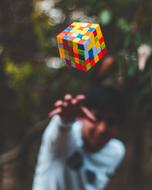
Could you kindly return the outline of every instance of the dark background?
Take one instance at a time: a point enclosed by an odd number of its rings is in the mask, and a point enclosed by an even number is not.
[[[38,0],[1,0],[0,3],[0,190],[31,190],[33,173],[42,132],[48,122],[47,115],[52,108],[53,102],[59,98],[62,98],[65,93],[71,93],[75,95],[86,90],[91,86],[103,84],[112,84],[123,91],[126,97],[126,101],[128,110],[125,124],[121,131],[121,139],[125,142],[127,150],[126,157],[116,176],[114,176],[108,188],[110,190],[152,190],[152,184],[152,113],[152,57],[147,49],[151,50],[152,44],[152,1],[150,0],[88,0]],[[108,54],[88,72],[84,73],[71,67],[63,67],[59,58],[55,36],[73,21],[84,21],[102,24],[101,25],[108,51]],[[144,69],[140,69],[141,60],[144,60],[145,65]],[[140,46],[142,51],[138,52]],[[146,48],[142,45],[145,44]]]

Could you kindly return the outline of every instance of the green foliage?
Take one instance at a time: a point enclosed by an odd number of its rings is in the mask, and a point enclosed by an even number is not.
[[[110,74],[116,86],[120,86],[118,81],[121,77],[121,87],[127,90],[129,81],[135,81],[129,85],[132,86],[133,93],[129,93],[132,98],[138,100],[139,105],[142,96],[144,102],[144,95],[147,97],[150,91],[145,95],[145,89],[150,89],[152,84],[150,79],[152,67],[151,64],[152,58],[149,59],[146,68],[137,79],[136,76],[139,72],[138,65],[137,48],[143,43],[148,43],[152,48],[152,31],[151,20],[152,22],[151,4],[150,0],[146,1],[128,0],[123,1],[119,0],[98,1],[96,0],[72,1],[67,0],[55,1],[43,1],[35,0],[31,1],[17,0],[13,1],[7,0],[1,0],[0,5],[0,54],[1,58],[0,62],[1,78],[2,85],[0,91],[3,91],[4,86],[11,90],[15,93],[16,104],[15,105],[16,114],[20,119],[21,124],[26,120],[32,123],[47,115],[55,99],[60,98],[67,92],[75,94],[87,89],[89,85],[95,85],[98,81],[102,82],[103,76],[97,77],[97,72],[99,65],[86,74],[82,73],[71,68],[69,69],[63,67],[56,70],[47,66],[46,60],[53,57],[59,56],[56,44],[56,40],[55,36],[73,21],[72,13],[79,11],[86,17],[80,15],[80,21],[91,19],[101,24],[109,54],[115,58],[115,67]],[[145,102],[143,111],[148,109],[148,102]],[[58,15],[53,11],[56,9],[64,15]],[[2,97],[6,99],[10,97]]]
[[[102,10],[99,15],[100,20],[101,24],[106,25],[108,25],[110,22],[112,18],[111,12],[109,10],[105,9],[106,10]]]

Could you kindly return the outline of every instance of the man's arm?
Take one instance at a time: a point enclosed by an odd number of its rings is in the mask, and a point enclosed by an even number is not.
[[[58,100],[54,105],[54,109],[48,114],[51,119],[50,123],[49,123],[44,132],[42,137],[42,141],[39,153],[33,182],[33,186],[32,190],[40,190],[49,189],[49,182],[51,178],[51,169],[53,164],[59,160],[62,159],[66,158],[70,153],[74,147],[74,138],[72,138],[71,129],[72,123],[76,118],[85,116],[93,120],[94,118],[90,111],[86,108],[82,106],[82,102],[85,97],[83,95],[79,95],[74,98],[70,95],[66,95],[63,100]]]
[[[52,179],[52,175],[54,174],[50,171],[52,170],[52,166],[58,161],[65,158],[70,152],[72,149],[72,139],[70,136],[70,126],[65,126],[62,122],[61,117],[58,115],[53,116],[53,117],[43,133],[42,140],[40,148],[38,155],[37,163],[35,168],[35,172],[33,180],[33,185],[32,190],[39,190],[50,189],[50,179]],[[70,145],[71,147],[68,146]]]

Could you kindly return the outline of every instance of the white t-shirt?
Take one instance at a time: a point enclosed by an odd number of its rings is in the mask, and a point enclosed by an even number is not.
[[[34,177],[33,182],[33,186],[32,190],[103,190],[106,186],[109,181],[111,176],[113,175],[123,159],[125,154],[125,148],[122,142],[116,139],[111,139],[101,150],[96,153],[89,153],[85,152],[83,148],[82,131],[82,124],[79,120],[73,123],[68,128],[64,128],[60,118],[58,115],[57,115],[52,118],[44,133],[42,138],[42,142],[39,153]]]

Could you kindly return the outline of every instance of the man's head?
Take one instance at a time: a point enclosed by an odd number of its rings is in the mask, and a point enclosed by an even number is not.
[[[119,90],[115,88],[110,86],[111,87],[101,87],[92,89],[91,91],[86,94],[86,99],[84,103],[85,106],[90,109],[96,118],[96,122],[92,122],[86,118],[87,119],[83,119],[83,126],[84,124],[83,131],[84,143],[86,147],[92,151],[96,151],[100,149],[108,140],[116,135],[117,128],[121,125],[123,120],[124,120],[125,108],[125,103],[124,98],[122,94]]]

